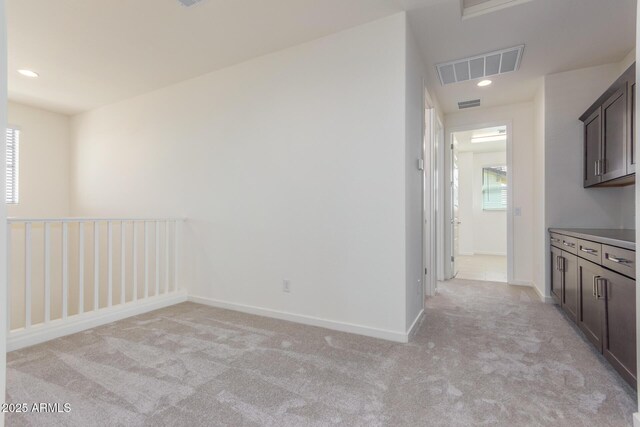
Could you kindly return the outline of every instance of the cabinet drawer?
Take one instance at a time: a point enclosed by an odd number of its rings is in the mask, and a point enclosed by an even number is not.
[[[636,269],[635,264],[635,252],[619,248],[606,245],[602,245],[602,265],[608,268],[624,275],[635,279],[635,273]]]
[[[578,253],[578,239],[572,237],[561,235],[562,243],[561,247],[563,251],[577,255]]]
[[[562,249],[562,238],[563,236],[556,233],[550,233],[550,241],[551,245],[556,247]]]
[[[589,260],[597,264],[601,264],[602,260],[601,254],[602,252],[602,244],[593,242],[585,240],[578,239],[577,243],[578,245],[578,256]]]

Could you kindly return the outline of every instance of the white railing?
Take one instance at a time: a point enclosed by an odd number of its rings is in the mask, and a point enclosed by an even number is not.
[[[133,314],[144,311],[139,308],[169,305],[181,291],[179,284],[179,233],[182,220],[173,218],[11,218],[7,221],[8,235],[8,315],[9,343],[13,339],[21,344],[9,345],[14,349],[66,334],[62,332],[51,335],[46,333],[51,328],[62,331],[65,325],[80,322],[95,325],[91,320],[101,316],[116,314],[115,318],[127,317],[116,313],[126,311]],[[86,328],[73,327],[69,333]],[[35,333],[41,338],[26,339]]]

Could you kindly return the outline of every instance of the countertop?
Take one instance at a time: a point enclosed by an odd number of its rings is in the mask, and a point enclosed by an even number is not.
[[[591,241],[618,247],[635,251],[636,231],[631,229],[593,229],[571,228],[550,228],[549,231],[552,232]]]

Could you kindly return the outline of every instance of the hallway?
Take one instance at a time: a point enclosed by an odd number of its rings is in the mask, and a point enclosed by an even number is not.
[[[629,425],[637,396],[569,324],[555,306],[540,303],[531,289],[492,283],[454,280],[440,285],[439,295],[427,301],[426,317],[411,343],[405,345],[189,303],[180,304],[8,354],[8,402],[70,402],[72,412],[65,414],[7,414],[8,425],[91,425],[127,424],[254,425],[479,425]]]

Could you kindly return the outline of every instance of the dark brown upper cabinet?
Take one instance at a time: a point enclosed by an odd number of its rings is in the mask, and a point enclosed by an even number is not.
[[[635,62],[580,118],[584,125],[583,175],[584,187],[601,186],[623,186],[635,183],[635,150],[634,146],[635,110]]]

